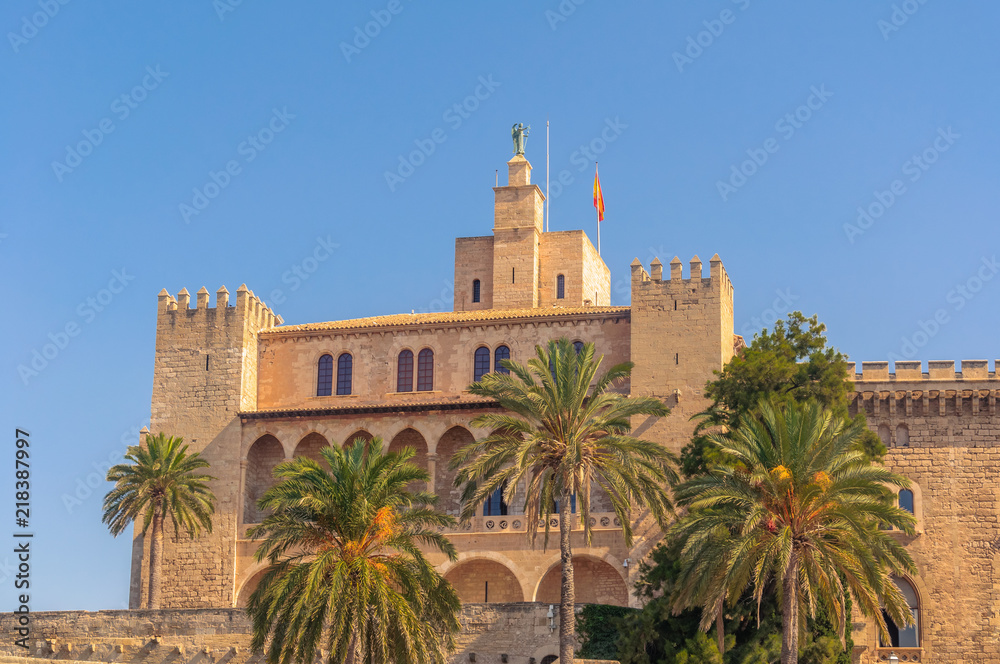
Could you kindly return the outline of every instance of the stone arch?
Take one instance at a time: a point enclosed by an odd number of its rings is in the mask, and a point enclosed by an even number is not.
[[[320,454],[320,450],[329,446],[328,440],[318,432],[312,431],[302,438],[296,447],[294,452],[293,457],[306,457],[318,462],[325,466],[325,462]]]
[[[923,533],[924,516],[923,518],[923,503],[922,490],[920,484],[908,477],[910,484],[906,489],[912,492],[913,506],[913,515],[916,521],[916,533]],[[897,489],[897,501],[898,497],[899,488]]]
[[[428,472],[428,447],[425,439],[423,435],[415,429],[411,427],[407,427],[394,436],[388,446],[387,452],[396,452],[400,451],[405,447],[410,447],[414,449],[415,454],[410,461],[422,469]],[[414,490],[426,490],[426,482],[416,482],[412,488]]]
[[[619,571],[607,561],[587,556],[574,556],[573,561],[577,603],[607,604],[621,606],[628,606],[628,591],[626,583]],[[561,592],[561,568],[558,562],[551,566],[539,582],[535,595],[535,601],[548,604],[559,604]]]
[[[923,605],[920,592],[909,576],[898,576],[892,575],[890,580],[899,588],[908,604],[913,616],[914,624],[906,628],[898,628],[887,612],[883,608],[883,616],[887,625],[891,642],[879,643],[882,648],[921,648],[926,621],[923,612]]]
[[[251,576],[248,580],[244,582],[237,595],[236,608],[246,608],[248,603],[249,598],[259,585],[260,581],[267,571],[267,567],[261,569]]]
[[[905,423],[900,423],[896,429],[896,437],[895,444],[899,447],[910,447],[908,427]]]
[[[497,561],[486,558],[471,558],[458,563],[443,576],[454,588],[462,603],[508,603],[524,601],[524,592],[516,576],[508,567]]]
[[[448,514],[458,516],[461,504],[461,488],[454,486],[456,471],[449,469],[450,462],[453,455],[461,448],[475,440],[473,436],[464,426],[454,426],[446,431],[439,440],[435,448],[437,462],[436,463],[435,491],[439,498],[438,508]]]
[[[250,448],[247,455],[246,472],[244,486],[244,500],[243,523],[260,523],[265,513],[257,509],[257,502],[263,495],[265,491],[276,483],[273,473],[275,467],[285,460],[285,452],[280,442],[273,435],[265,434],[256,440]]]
[[[348,449],[353,446],[353,445],[358,438],[364,439],[366,446],[373,440],[374,436],[368,431],[364,429],[359,429],[345,438],[342,445],[342,449]]]
[[[883,423],[878,425],[877,430],[877,434],[883,444],[888,448],[892,448],[891,432],[890,427],[886,424]]]

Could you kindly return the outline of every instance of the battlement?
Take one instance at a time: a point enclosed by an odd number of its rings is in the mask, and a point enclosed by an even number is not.
[[[658,257],[651,262],[649,273],[645,269],[637,257],[631,264],[631,271],[633,292],[642,285],[657,283],[664,285],[670,291],[676,291],[690,293],[692,288],[715,289],[723,293],[731,294],[734,289],[719,255],[715,254],[710,260],[709,277],[704,277],[703,264],[700,258],[696,255],[690,260],[688,278],[683,277],[683,262],[676,255],[670,263],[668,276],[664,279],[663,266]]]
[[[282,317],[276,314],[244,284],[237,289],[235,305],[231,305],[229,292],[224,285],[216,291],[216,307],[209,307],[210,293],[204,286],[196,294],[195,308],[190,307],[191,296],[186,288],[182,288],[175,297],[170,295],[166,289],[162,289],[158,295],[158,316],[162,318],[163,314],[175,313],[179,311],[186,312],[188,320],[209,311],[226,310],[243,313],[254,325],[257,329],[267,329],[284,323]]]
[[[956,371],[954,359],[946,361],[928,361],[928,372],[923,372],[921,361],[894,361],[894,372],[890,373],[888,361],[870,361],[861,363],[861,372],[856,372],[856,363],[848,363],[848,373],[855,382],[898,382],[939,381],[1000,381],[1000,377],[995,371],[990,373],[987,360],[961,360],[961,370]],[[995,365],[1000,367],[1000,360],[996,360]]]

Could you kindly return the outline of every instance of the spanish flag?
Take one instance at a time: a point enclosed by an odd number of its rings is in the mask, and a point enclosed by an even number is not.
[[[593,189],[593,196],[594,206],[597,210],[598,216],[598,222],[603,221],[605,208],[596,162],[595,165],[595,177]]]

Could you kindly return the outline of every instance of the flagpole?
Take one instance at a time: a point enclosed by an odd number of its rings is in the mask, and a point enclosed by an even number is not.
[[[545,224],[544,228],[545,232],[549,231],[549,162],[549,121],[547,117],[546,126],[546,178],[545,201]]]
[[[597,222],[597,246],[599,257],[601,254],[600,227],[600,208],[596,206]],[[598,178],[599,182],[598,169],[598,163],[599,162],[595,161],[595,178]]]

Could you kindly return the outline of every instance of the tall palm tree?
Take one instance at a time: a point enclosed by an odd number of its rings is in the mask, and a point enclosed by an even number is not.
[[[141,519],[143,535],[151,529],[149,568],[150,572],[147,608],[159,609],[161,600],[164,521],[169,518],[177,536],[182,527],[189,537],[195,537],[204,529],[211,533],[215,496],[206,483],[215,478],[195,472],[210,465],[199,453],[188,454],[183,438],[167,436],[162,432],[154,436],[147,436],[145,444],[128,448],[125,458],[129,463],[118,464],[108,469],[106,480],[116,484],[104,498],[102,523],[107,524],[112,535],[116,537],[129,525]]]
[[[845,628],[845,602],[849,593],[864,615],[875,620],[882,635],[887,635],[883,606],[897,624],[912,624],[912,617],[901,593],[889,575],[917,573],[910,555],[884,529],[890,526],[912,535],[916,520],[893,503],[891,487],[908,487],[908,480],[870,461],[857,444],[865,423],[836,416],[816,402],[778,404],[762,400],[757,411],[742,419],[739,427],[725,435],[714,434],[709,437],[721,454],[708,473],[688,480],[677,488],[676,499],[690,510],[672,531],[684,541],[678,606],[702,605],[702,629],[707,629],[724,599],[738,598],[751,586],[757,602],[768,589],[780,589],[782,620],[782,664],[795,664],[798,654],[799,615],[808,610],[811,616],[820,602],[831,610],[842,633]]]
[[[674,455],[659,445],[630,436],[630,418],[643,415],[662,417],[670,413],[662,402],[652,397],[629,397],[609,390],[631,374],[632,362],[617,364],[598,377],[602,358],[595,359],[592,342],[578,350],[565,338],[536,347],[536,356],[523,365],[507,360],[502,363],[511,373],[492,372],[468,388],[472,394],[496,399],[505,412],[482,414],[472,424],[495,433],[463,448],[452,459],[451,466],[458,469],[456,485],[464,485],[462,519],[471,518],[485,499],[500,488],[507,503],[513,503],[519,485],[525,484],[524,513],[528,525],[544,519],[546,543],[549,535],[548,517],[558,509],[561,559],[560,662],[571,664],[575,634],[575,593],[571,541],[573,496],[578,499],[581,521],[588,544],[591,537],[589,516],[592,483],[604,490],[621,522],[627,546],[632,544],[631,507],[646,507],[661,524],[665,524],[672,508],[666,487],[677,480]],[[538,529],[529,526],[529,538],[534,543]]]
[[[265,653],[269,664],[312,662],[317,650],[329,650],[325,661],[379,664],[393,662],[442,663],[454,647],[460,601],[452,586],[437,573],[418,547],[422,544],[439,550],[455,561],[455,547],[437,530],[455,521],[432,508],[437,498],[428,492],[411,492],[406,488],[413,482],[428,481],[429,475],[408,460],[415,454],[411,448],[383,454],[382,441],[377,438],[368,443],[359,438],[350,449],[322,448],[322,464],[305,457],[279,464],[273,472],[281,481],[265,493],[258,506],[273,513],[249,531],[249,537],[262,540],[255,559],[271,564],[247,604],[253,627],[252,650]]]

